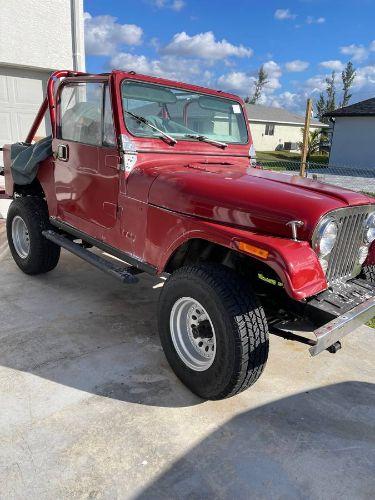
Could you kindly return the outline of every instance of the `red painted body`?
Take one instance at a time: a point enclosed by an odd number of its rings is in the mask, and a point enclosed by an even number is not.
[[[237,250],[237,241],[247,242],[270,252],[265,262],[278,274],[290,296],[298,301],[313,295],[327,288],[325,276],[310,243],[312,233],[320,218],[329,211],[348,206],[375,203],[374,199],[358,193],[298,177],[250,168],[249,151],[252,141],[249,131],[249,142],[244,145],[229,144],[227,148],[221,150],[214,145],[195,141],[179,141],[175,146],[157,138],[141,138],[132,136],[127,129],[123,118],[120,85],[125,78],[173,86],[237,100],[247,115],[241,99],[233,95],[176,82],[129,73],[114,71],[110,75],[69,76],[67,71],[58,73],[57,78],[68,75],[63,84],[73,80],[109,80],[116,134],[130,137],[138,153],[136,165],[129,175],[120,169],[120,148],[106,148],[65,141],[58,138],[59,109],[55,109],[53,90],[56,74],[50,81],[47,101],[42,105],[44,112],[49,104],[53,135],[53,151],[61,143],[69,146],[69,161],[48,158],[39,168],[38,179],[45,193],[51,217],[56,218],[153,266],[161,273],[176,250],[185,242],[195,237]],[[293,241],[287,222],[297,219],[303,220],[304,226],[299,233],[300,241]],[[7,193],[12,197],[14,188],[9,169],[5,168]],[[4,164],[9,166],[9,149],[5,148]],[[42,107],[36,121],[41,121]],[[32,141],[31,132],[27,140]]]

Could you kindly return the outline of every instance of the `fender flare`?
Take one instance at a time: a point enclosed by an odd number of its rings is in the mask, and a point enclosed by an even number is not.
[[[205,229],[202,229],[202,221],[200,221],[200,229],[192,228],[181,235],[171,243],[161,255],[157,266],[160,273],[164,271],[170,259],[177,250],[182,245],[190,240],[197,239],[205,240],[252,257],[273,269],[283,283],[286,291],[291,298],[300,301],[327,289],[327,282],[323,271],[316,254],[307,241],[294,241],[289,239],[263,235],[244,230],[228,227],[208,222]],[[244,242],[266,251],[268,253],[267,258],[261,258],[240,250],[238,246],[238,242]]]

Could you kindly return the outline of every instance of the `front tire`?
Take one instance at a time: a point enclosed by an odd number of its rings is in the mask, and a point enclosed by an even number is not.
[[[46,203],[43,199],[35,197],[19,197],[14,200],[10,206],[6,220],[8,242],[12,256],[18,266],[24,273],[32,275],[44,273],[48,272],[55,268],[59,260],[60,254],[60,247],[48,240],[42,234],[43,231],[51,228],[48,218],[48,211]]]
[[[159,330],[161,341],[166,357],[177,376],[196,394],[205,399],[223,399],[239,393],[251,386],[261,375],[268,357],[268,329],[263,309],[246,281],[232,270],[221,265],[209,264],[199,264],[181,268],[170,276],[164,285],[159,301]]]

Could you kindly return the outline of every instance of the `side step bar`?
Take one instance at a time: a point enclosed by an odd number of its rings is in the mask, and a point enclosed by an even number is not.
[[[79,244],[75,243],[64,236],[59,234],[52,230],[46,230],[41,234],[46,238],[61,247],[65,249],[106,273],[118,279],[123,283],[129,284],[138,283],[138,278],[134,275],[143,272],[134,267],[127,267],[129,268],[115,266],[115,265],[102,257],[91,252]]]

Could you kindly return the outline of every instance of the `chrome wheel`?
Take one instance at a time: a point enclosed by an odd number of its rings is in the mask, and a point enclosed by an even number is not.
[[[30,242],[29,233],[26,225],[24,221],[21,217],[17,215],[14,218],[12,222],[12,239],[14,247],[17,253],[20,257],[24,259],[28,257],[30,249]]]
[[[205,308],[195,299],[188,297],[182,297],[175,302],[170,314],[170,330],[173,344],[181,360],[190,368],[196,371],[205,371],[211,366],[215,358],[216,352],[216,338],[214,328],[211,320]]]

